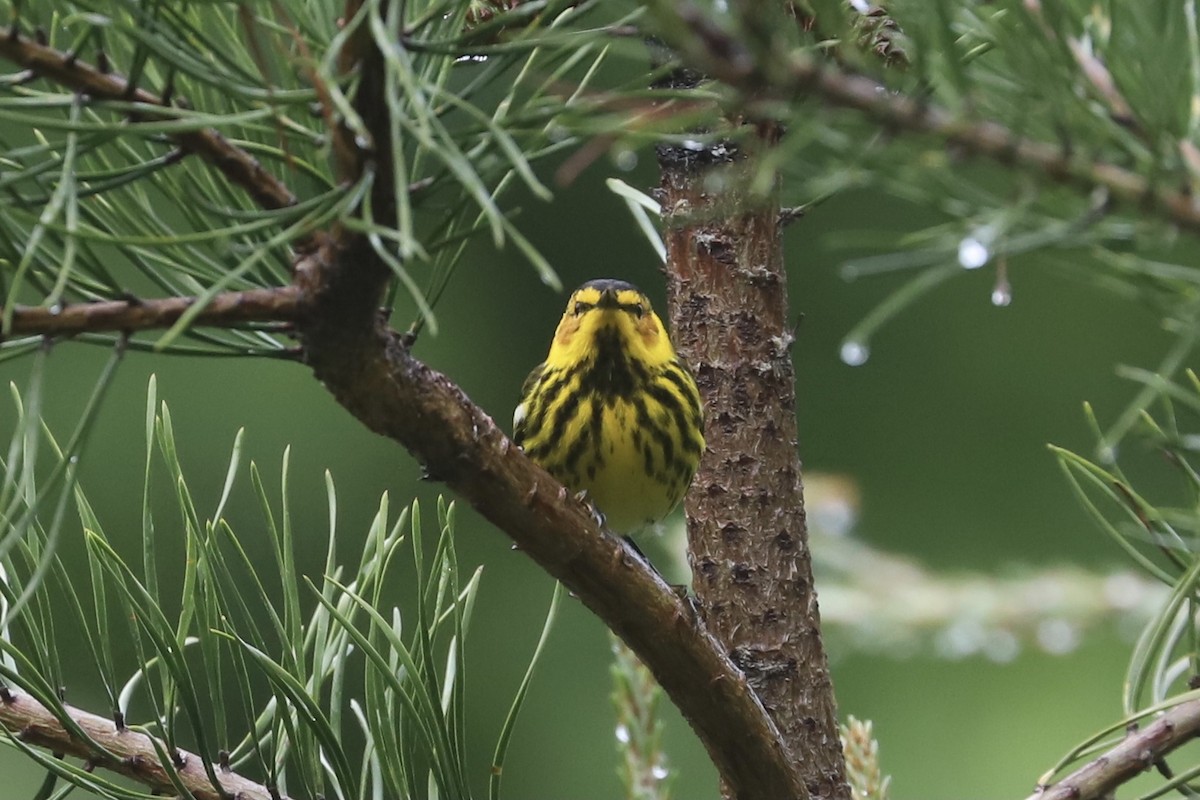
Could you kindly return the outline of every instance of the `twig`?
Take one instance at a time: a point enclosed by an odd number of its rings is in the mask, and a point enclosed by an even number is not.
[[[148,107],[168,107],[163,98],[131,85],[119,75],[104,72],[74,57],[25,37],[10,34],[0,36],[0,56],[41,77],[95,98],[135,102],[148,106],[136,116],[144,120],[172,118],[168,113],[157,114]],[[228,141],[215,128],[171,133],[171,138],[184,150],[198,155],[218,170],[231,182],[241,187],[263,208],[276,209],[292,205],[297,201],[288,187],[262,167],[254,157]]]
[[[234,773],[214,766],[221,787],[214,786],[199,755],[175,750],[176,762],[169,770],[162,765],[159,754],[173,752],[166,743],[129,728],[118,728],[113,721],[63,704],[63,710],[92,741],[82,741],[69,732],[55,713],[33,697],[8,688],[0,696],[0,727],[22,742],[58,753],[85,759],[88,764],[98,766],[132,779],[152,789],[173,796],[179,791],[172,779],[172,771],[195,800],[287,800],[277,792]]]
[[[39,335],[69,336],[75,334],[118,331],[125,332],[170,327],[197,301],[189,296],[142,300],[134,299],[72,304],[59,307],[17,306],[13,308],[13,322],[10,336]],[[215,296],[196,317],[194,324],[216,327],[231,327],[251,322],[294,321],[301,312],[301,295],[298,289],[291,286],[223,293]]]
[[[1026,800],[1100,800],[1111,796],[1112,791],[1135,776],[1149,769],[1164,756],[1200,734],[1200,700],[1191,700],[1168,710],[1142,730],[1132,733],[1117,745],[1065,778],[1051,785],[1042,785]]]

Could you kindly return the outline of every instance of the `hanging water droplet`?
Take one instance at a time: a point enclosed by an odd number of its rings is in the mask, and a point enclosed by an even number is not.
[[[986,264],[991,256],[986,244],[974,236],[968,236],[959,242],[957,257],[959,264],[965,269],[971,270],[980,268]]]
[[[628,728],[623,724],[619,724],[615,730],[615,737],[619,743],[626,744],[630,742],[630,733]]]
[[[621,170],[627,172],[632,170],[638,165],[638,157],[636,152],[632,149],[622,148],[614,154],[614,162],[616,167]]]
[[[1012,294],[1011,287],[1006,283],[1000,283],[994,288],[991,297],[991,301],[994,306],[1001,307],[1006,307],[1012,303]]]
[[[840,351],[840,357],[843,362],[850,366],[859,366],[865,363],[869,359],[870,353],[868,345],[863,342],[848,340],[842,344]]]
[[[660,764],[655,764],[651,769],[651,773],[654,778],[659,781],[664,780],[670,775],[668,769]]]

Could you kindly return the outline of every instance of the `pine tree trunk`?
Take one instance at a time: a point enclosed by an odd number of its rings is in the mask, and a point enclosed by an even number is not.
[[[795,373],[790,357],[791,332],[780,232],[778,192],[762,197],[750,192],[753,164],[727,143],[699,151],[673,147],[660,148],[661,194],[668,257],[667,272],[668,307],[678,348],[696,375],[706,410],[707,449],[686,503],[693,584],[705,622],[743,672],[779,730],[813,798],[848,800],[832,684],[823,645],[808,546],[795,415]]]

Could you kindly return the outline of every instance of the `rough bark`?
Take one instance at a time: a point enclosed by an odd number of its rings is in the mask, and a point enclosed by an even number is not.
[[[707,625],[743,672],[777,726],[812,797],[848,799],[832,684],[823,647],[806,530],[795,415],[795,376],[790,357],[791,332],[781,246],[777,197],[757,198],[749,190],[749,161],[738,158],[732,145],[717,145],[703,152],[674,147],[660,149],[661,197],[666,228],[668,304],[677,344],[696,376],[707,412],[707,449],[686,504],[693,584]]]

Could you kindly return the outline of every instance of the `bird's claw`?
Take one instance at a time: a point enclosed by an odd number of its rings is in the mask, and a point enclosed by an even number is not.
[[[606,527],[606,517],[592,501],[586,490],[581,490],[574,495],[577,501],[585,505],[588,509],[594,522],[601,528]]]

